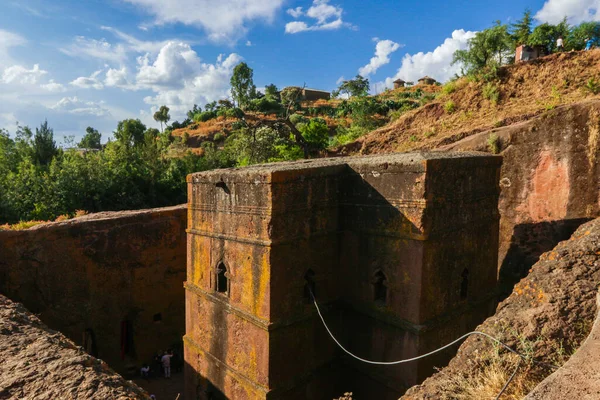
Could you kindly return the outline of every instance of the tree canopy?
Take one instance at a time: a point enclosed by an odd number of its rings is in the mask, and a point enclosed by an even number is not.
[[[256,87],[253,81],[253,71],[244,61],[234,67],[232,76],[230,80],[232,96],[234,100],[240,108],[245,109],[251,100],[256,97]]]
[[[351,97],[358,97],[367,96],[369,92],[370,88],[369,80],[361,75],[357,75],[354,79],[343,81],[337,89],[332,93],[333,97],[337,97],[341,95],[341,94],[345,94]]]
[[[77,145],[79,148],[94,149],[102,149],[101,140],[101,134],[95,129],[91,127],[86,127],[86,133],[82,139]]]

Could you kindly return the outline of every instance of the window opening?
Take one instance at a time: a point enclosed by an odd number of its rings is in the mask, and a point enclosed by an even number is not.
[[[227,270],[225,264],[221,262],[217,267],[216,274],[216,284],[217,292],[222,293],[227,293],[228,291],[228,277]]]
[[[376,303],[385,304],[387,299],[387,279],[385,275],[382,271],[377,271],[374,276],[373,284],[374,286],[374,300]]]
[[[460,296],[461,300],[465,300],[467,298],[468,292],[468,287],[469,273],[468,269],[464,269],[461,275],[462,281],[461,280],[460,292]]]
[[[121,335],[120,339],[121,349],[121,359],[124,359],[126,355],[133,355],[133,325],[130,320],[122,320],[121,323]]]
[[[315,272],[311,269],[309,269],[304,276],[305,281],[303,298],[305,304],[312,304],[313,300],[313,296],[316,298]]]

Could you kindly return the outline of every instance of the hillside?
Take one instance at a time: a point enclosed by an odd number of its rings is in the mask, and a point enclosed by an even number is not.
[[[600,51],[559,53],[528,62],[500,68],[496,77],[478,81],[464,77],[445,85],[435,100],[417,109],[405,113],[396,120],[376,130],[337,150],[341,154],[364,154],[396,152],[420,149],[430,149],[449,144],[476,133],[524,121],[560,106],[574,103],[591,98],[598,98],[600,91]]]

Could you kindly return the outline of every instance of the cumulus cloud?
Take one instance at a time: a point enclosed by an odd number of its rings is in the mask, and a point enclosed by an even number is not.
[[[49,108],[54,110],[66,112],[71,114],[86,115],[96,116],[97,117],[110,115],[110,111],[104,107],[104,102],[97,102],[80,100],[76,95],[72,97],[65,97]]]
[[[162,48],[154,61],[150,62],[150,55],[148,54],[138,59],[139,67],[139,71],[137,75],[137,82],[148,87],[156,87],[181,88],[185,83],[186,79],[193,75],[200,67],[201,62],[196,52],[188,44],[179,42],[169,42]]]
[[[370,63],[359,69],[359,74],[365,77],[375,73],[382,66],[388,64],[390,60],[389,56],[403,46],[390,40],[380,40],[377,38],[373,38],[376,43],[375,55],[371,58]]]
[[[15,65],[7,68],[3,72],[1,81],[8,84],[12,83],[19,84],[37,84],[48,72],[44,70],[40,69],[39,64],[35,64],[32,69],[28,69],[24,67],[19,65]]]
[[[59,49],[61,52],[72,57],[87,57],[120,64],[125,62],[127,58],[127,49],[121,44],[114,45],[103,39],[93,39],[78,35],[70,45]]]
[[[9,59],[8,52],[10,48],[24,45],[28,42],[21,36],[17,34],[1,29],[0,30],[0,66],[14,63]]]
[[[110,68],[106,73],[104,84],[110,87],[117,87],[126,88],[130,86],[128,79],[128,72],[126,67],[121,67],[123,68],[117,69]]]
[[[296,19],[304,17],[312,19],[311,25],[304,21],[293,21],[286,24],[285,33],[293,34],[308,31],[336,30],[345,27],[353,29],[356,28],[351,24],[344,22],[342,18],[343,12],[343,8],[329,4],[330,0],[314,0],[311,6],[305,12],[302,7],[287,10],[287,13]]]
[[[53,80],[52,79],[47,83],[39,85],[44,89],[50,92],[62,92],[66,91],[66,89],[64,85],[59,83],[57,83]]]
[[[559,23],[563,18],[567,17],[568,21],[573,24],[578,24],[584,21],[600,21],[600,15],[598,12],[600,9],[600,0],[547,0],[541,9],[536,13],[535,18],[541,22],[547,22],[553,24]]]
[[[172,23],[181,23],[200,27],[205,30],[211,40],[218,41],[235,41],[246,33],[248,23],[256,21],[272,21],[276,13],[281,7],[284,0],[168,0],[123,0],[141,7],[148,13],[154,16],[154,24],[162,25]]]
[[[79,77],[72,81],[70,84],[77,87],[85,89],[93,88],[99,90],[103,89],[105,87],[102,83],[98,78],[103,71],[99,70],[94,72],[91,76],[87,77]]]
[[[142,85],[148,85],[155,92],[155,96],[147,96],[144,100],[148,105],[157,106],[165,104],[172,108],[174,114],[182,115],[194,104],[202,104],[210,101],[229,97],[229,82],[233,69],[242,59],[239,55],[233,53],[226,57],[220,55],[214,64],[203,63],[191,55],[183,56],[187,51],[184,46],[179,48],[181,57],[188,57],[188,64],[184,66],[169,64],[163,64],[160,69],[155,67],[161,63],[153,62],[151,68],[145,71],[143,82],[138,82]],[[152,77],[147,74],[151,71],[155,72],[156,76]]]
[[[453,31],[452,37],[445,39],[445,42],[432,51],[427,53],[421,52],[414,54],[406,54],[402,60],[401,66],[393,77],[389,77],[383,82],[379,82],[373,85],[376,90],[380,90],[385,87],[389,88],[393,86],[393,81],[400,78],[406,81],[415,81],[424,76],[428,75],[441,82],[445,82],[456,74],[460,72],[460,65],[452,65],[453,55],[456,50],[462,49],[466,49],[468,40],[474,37],[477,32],[467,31],[461,29]]]

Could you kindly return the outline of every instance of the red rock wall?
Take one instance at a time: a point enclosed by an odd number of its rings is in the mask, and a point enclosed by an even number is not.
[[[186,206],[150,210],[99,213],[63,222],[46,224],[22,231],[0,231],[0,292],[13,300],[21,302],[51,328],[59,331],[82,346],[87,329],[87,349],[122,373],[152,359],[153,352],[170,347],[180,342],[185,330],[184,293],[183,287],[186,265]]]
[[[503,162],[500,184],[502,189],[499,206],[501,217],[499,263],[501,281],[509,288],[526,274],[542,253],[551,250],[560,240],[566,240],[581,223],[600,215],[600,101],[596,100],[555,109],[531,121],[478,134],[444,148],[444,150],[486,150],[488,137],[493,133],[501,139]]]

